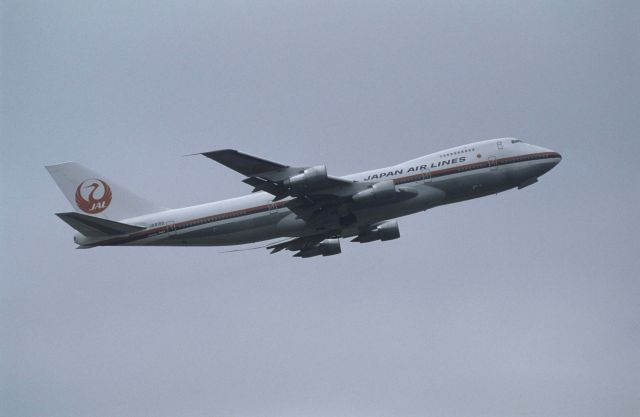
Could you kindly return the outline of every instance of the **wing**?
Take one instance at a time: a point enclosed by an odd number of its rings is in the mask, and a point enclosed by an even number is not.
[[[224,165],[248,177],[263,173],[270,173],[287,172],[291,167],[249,155],[230,149],[225,149],[203,153],[201,154]]]
[[[246,176],[244,182],[254,187],[253,192],[262,191],[272,194],[275,201],[290,197],[284,204],[299,217],[321,229],[326,230],[344,227],[355,221],[351,209],[353,204],[371,203],[371,199],[379,198],[380,190],[386,192],[385,196],[395,197],[402,194],[402,198],[411,198],[416,193],[401,187],[396,187],[392,180],[386,181],[385,190],[382,189],[379,183],[353,181],[327,175],[327,171],[324,165],[309,167],[294,167],[267,160],[230,149],[225,149],[201,154]]]
[[[242,181],[254,187],[254,191],[265,191],[273,195],[276,201],[288,196],[296,197],[303,196],[332,194],[339,195],[349,194],[340,188],[350,188],[355,182],[327,175],[325,166],[307,167],[292,167],[260,158],[230,149],[225,149],[203,153],[203,155],[232,169],[248,177]]]

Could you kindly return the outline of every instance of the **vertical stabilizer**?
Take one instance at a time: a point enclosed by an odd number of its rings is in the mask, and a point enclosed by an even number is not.
[[[103,176],[75,162],[67,162],[60,164],[46,166],[46,168],[60,189],[76,211],[83,214],[113,220],[119,220],[161,211],[165,209],[138,196]]]

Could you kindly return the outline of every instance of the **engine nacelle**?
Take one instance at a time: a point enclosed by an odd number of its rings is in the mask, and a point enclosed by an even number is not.
[[[357,193],[352,197],[354,201],[359,202],[382,201],[390,199],[394,197],[396,192],[396,186],[393,180],[384,180],[386,181],[379,182],[375,184],[371,187],[365,190],[361,191]]]
[[[399,227],[398,226],[397,221],[387,221],[380,224],[368,231],[362,233],[352,240],[356,242],[365,243],[377,240],[384,241],[396,239],[400,237]]]
[[[295,175],[284,181],[284,184],[294,193],[301,193],[319,188],[327,178],[327,173],[326,166],[321,165],[305,169],[302,174]]]
[[[317,256],[329,256],[339,254],[341,253],[341,248],[339,239],[326,239],[309,248],[302,250],[293,256],[305,258]]]

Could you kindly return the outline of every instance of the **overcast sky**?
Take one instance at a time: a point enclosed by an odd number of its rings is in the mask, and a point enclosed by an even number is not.
[[[439,1],[233,1],[3,1],[1,8],[2,115],[0,141],[0,415],[14,417],[247,416],[427,416],[628,417],[640,415],[640,305],[639,206],[640,10],[636,1]],[[361,245],[344,242],[341,256],[303,260],[262,250],[221,254],[222,248],[103,248],[75,250],[73,230],[53,215],[71,207],[42,166],[69,160],[78,161],[170,208],[238,196],[250,191],[238,174],[205,158],[180,155],[230,147],[292,165],[326,164],[331,174],[340,175],[392,164],[462,143],[511,135],[562,153],[564,160],[533,187],[428,211],[399,220],[402,239]]]

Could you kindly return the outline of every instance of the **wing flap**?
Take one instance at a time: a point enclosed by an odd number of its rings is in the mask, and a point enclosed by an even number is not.
[[[247,177],[244,182],[254,187],[254,191],[265,191],[275,196],[277,200],[289,195],[300,195],[300,189],[296,194],[288,182],[291,177],[304,173],[307,168],[293,167],[246,154],[232,149],[225,149],[202,153],[206,157],[215,161]],[[343,196],[354,191],[352,186],[356,182],[327,175],[325,170],[325,176],[315,184],[313,189],[308,191],[308,195],[322,195],[322,194]]]
[[[323,240],[328,236],[325,234],[320,235],[316,235],[296,238],[268,246],[267,247],[268,250],[271,250],[271,254],[276,253],[283,250],[296,251],[300,251],[304,249],[317,244]]]
[[[263,191],[274,195],[274,201],[279,200],[289,195],[288,193],[276,184],[271,181],[263,179],[256,177],[250,177],[243,180],[243,182],[254,187],[253,192]]]

